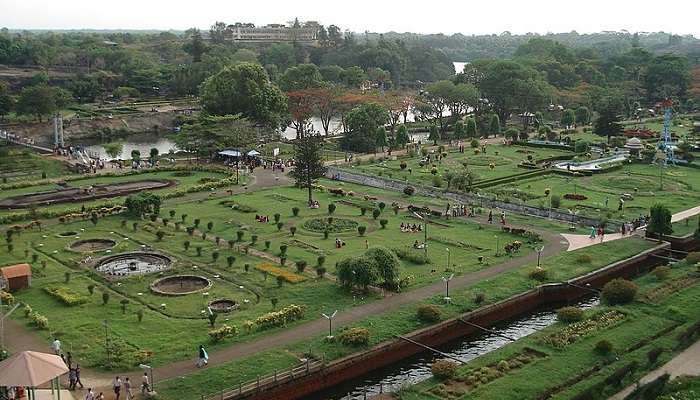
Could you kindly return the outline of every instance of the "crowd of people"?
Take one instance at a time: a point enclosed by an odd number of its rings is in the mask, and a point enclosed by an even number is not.
[[[411,224],[409,223],[405,223],[401,222],[400,227],[401,232],[408,233],[413,233],[422,232],[423,230],[422,225],[420,224],[416,225],[415,223]]]

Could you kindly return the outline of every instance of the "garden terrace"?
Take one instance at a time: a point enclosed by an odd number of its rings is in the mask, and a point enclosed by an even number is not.
[[[24,181],[41,179],[45,175],[48,179],[70,174],[69,170],[64,163],[49,157],[39,155],[30,150],[20,146],[6,145],[0,144],[0,178],[3,184]]]

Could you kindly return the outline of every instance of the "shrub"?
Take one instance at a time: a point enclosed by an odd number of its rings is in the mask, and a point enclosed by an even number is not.
[[[411,186],[408,186],[403,189],[403,193],[408,196],[413,196],[411,195],[415,194],[416,189],[415,188]]]
[[[367,211],[367,208],[365,207],[361,207],[360,209],[362,217],[363,216],[365,216]]]
[[[318,267],[322,267],[325,264],[326,258],[324,255],[321,255],[317,257],[317,265]]]
[[[294,236],[297,230],[298,229],[294,226],[291,226],[289,229],[292,237],[293,236]]]
[[[659,280],[664,280],[668,278],[671,272],[670,267],[666,266],[658,266],[652,271],[653,275]]]
[[[103,293],[102,291],[102,299],[103,305],[107,305],[109,301],[110,296],[108,292],[104,291]]]
[[[372,213],[372,216],[375,221],[380,215],[381,213],[382,212],[378,209],[374,209]]]
[[[695,264],[699,262],[700,262],[700,252],[690,252],[686,257],[686,261],[690,264]]]
[[[431,262],[422,250],[420,251],[411,249],[401,248],[392,248],[393,252],[396,254],[399,259],[413,263],[419,265],[427,264]]]
[[[282,277],[283,280],[290,283],[297,283],[305,280],[305,277],[292,272],[285,269],[280,268],[272,264],[268,263],[264,263],[255,266],[256,269],[272,275],[278,277]]]
[[[276,212],[273,216],[275,223],[278,223],[280,221],[281,215],[282,214],[277,213]]]
[[[296,265],[297,272],[302,273],[303,273],[307,265],[307,262],[303,260],[298,260],[300,261],[297,261],[295,265]]]
[[[123,315],[124,314],[126,313],[127,305],[129,304],[129,300],[127,299],[122,299],[120,302],[122,310]]]
[[[552,208],[559,208],[561,205],[561,197],[557,195],[552,195],[550,198],[550,204]]]
[[[190,242],[189,241],[185,241],[183,244],[183,246],[186,252],[188,250],[190,246]]]
[[[231,268],[235,262],[236,258],[235,256],[227,256],[226,260],[227,262],[228,267]]]
[[[548,278],[548,271],[540,267],[536,267],[535,269],[531,270],[528,274],[529,278],[537,281],[542,282],[546,281]]]
[[[609,354],[613,351],[613,347],[612,343],[607,340],[604,339],[599,341],[595,344],[594,350],[595,352],[601,355],[607,355]]]
[[[485,300],[485,294],[483,293],[476,293],[474,297],[474,301],[476,304],[480,304],[484,302]]]
[[[270,240],[266,240],[265,243],[265,250],[269,250],[270,246],[271,246],[271,242]]]
[[[455,376],[458,366],[456,362],[449,360],[445,359],[441,359],[434,362],[431,366],[431,372],[434,377],[439,380],[451,379]]]
[[[369,344],[370,338],[370,331],[366,328],[355,327],[346,330],[341,333],[338,337],[338,341],[344,345],[353,346],[364,346]]]
[[[197,256],[201,256],[202,254],[202,248],[203,250],[202,246],[196,246],[196,252]]]
[[[255,235],[255,234],[251,236],[251,244],[254,245],[255,245],[258,239],[258,235]]]
[[[584,314],[583,310],[577,307],[571,306],[567,306],[557,310],[557,319],[562,322],[568,323],[580,321],[583,319]]]
[[[436,168],[432,170],[436,172],[432,178],[432,186],[437,188],[441,188],[444,184],[444,179],[439,175],[435,175],[437,172]]]
[[[31,322],[31,323],[39,329],[47,329],[49,324],[48,318],[42,315],[35,311],[33,311],[29,314],[29,318]]]
[[[163,237],[165,236],[165,232],[161,230],[160,230],[156,232],[157,241],[162,241]]]
[[[14,296],[10,293],[2,290],[0,290],[0,301],[1,299],[3,305],[10,305],[14,304],[15,300]]]
[[[279,247],[281,257],[282,256],[284,256],[286,254],[288,247],[286,244],[281,244]]]
[[[359,225],[357,229],[360,236],[364,236],[365,233],[367,229],[367,227],[361,225],[360,227]]]
[[[194,221],[194,227],[197,228],[199,227],[200,222],[201,222],[199,218],[196,218]]]
[[[257,327],[261,329],[268,329],[274,327],[286,325],[288,323],[302,318],[305,310],[303,306],[294,305],[292,304],[278,311],[267,313],[257,318],[254,322]]]
[[[214,251],[213,253],[212,251],[212,261],[215,262],[217,261],[219,256],[219,252],[218,251]]]
[[[292,214],[295,218],[296,217],[299,215],[299,211],[300,211],[299,207],[293,207],[292,210]]]
[[[604,285],[602,292],[602,297],[609,305],[621,304],[625,304],[633,301],[638,289],[637,285],[635,283],[625,279],[620,278],[616,278]]]
[[[138,322],[141,323],[144,315],[144,312],[142,308],[138,310],[137,310],[136,314]]]
[[[587,254],[579,254],[576,258],[576,262],[580,264],[589,264],[592,262],[592,258],[591,255]]]
[[[657,347],[647,352],[647,358],[650,365],[651,365],[655,364],[659,356],[663,353],[664,349],[659,347]]]
[[[380,219],[380,225],[382,229],[385,229],[387,224],[388,224],[388,220],[386,219]]]
[[[71,277],[71,273],[69,272],[65,272],[64,275],[64,279],[65,283],[69,283]]]
[[[317,276],[322,279],[327,271],[325,267],[318,267],[316,270]]]
[[[223,325],[221,327],[214,329],[210,329],[209,334],[210,338],[215,342],[217,342],[229,337],[235,336],[239,332],[235,326]]]
[[[45,287],[44,290],[47,293],[58,300],[65,305],[70,306],[75,306],[86,303],[90,300],[85,296],[80,294],[67,287]]]
[[[278,222],[276,225],[276,226],[279,232],[281,230],[284,225],[282,222]]]
[[[283,276],[279,275],[276,278],[276,279],[278,287],[282,287],[285,280],[285,278]]]
[[[419,306],[416,312],[418,319],[423,322],[430,323],[439,322],[442,318],[442,313],[441,309],[437,306],[432,304],[425,304]]]
[[[328,204],[328,213],[329,215],[334,213],[336,209],[336,205],[335,203],[332,203]]]

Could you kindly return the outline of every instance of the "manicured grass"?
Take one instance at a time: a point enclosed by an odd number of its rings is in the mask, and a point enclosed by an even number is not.
[[[554,282],[570,278],[593,270],[653,247],[654,243],[636,238],[608,242],[585,249],[565,253],[545,260],[545,268],[553,270],[550,281]],[[536,286],[537,282],[527,278],[527,272],[535,266],[531,264],[519,269],[504,273],[494,278],[486,280],[466,289],[455,289],[450,292],[452,300],[450,305],[445,305],[441,295],[435,296],[425,301],[439,306],[442,310],[445,318],[454,316],[480,307],[474,301],[474,294],[485,293],[485,301],[482,305],[498,301]],[[389,312],[364,318],[353,326],[365,327],[370,330],[370,346],[381,342],[426,326],[416,316],[416,311],[419,304],[411,304]],[[170,391],[171,385],[185,385],[191,388],[203,388],[202,382],[207,382],[209,387],[188,394],[184,398],[195,399],[201,394],[212,392],[236,386],[240,382],[246,382],[246,378],[213,382],[208,379],[209,374],[220,369],[237,368],[239,360],[166,382],[160,385]],[[291,352],[299,357],[309,352],[317,358],[324,357],[328,360],[342,357],[363,349],[326,342],[324,334],[317,337],[297,343],[273,351],[281,353]],[[593,254],[591,263],[582,267],[577,261],[579,254]]]
[[[478,149],[471,149],[467,140],[464,154],[451,147],[447,156],[438,162],[435,152],[429,153],[432,161],[421,166],[420,162],[423,157],[419,154],[412,157],[408,156],[401,156],[396,160],[377,159],[377,161],[359,162],[343,168],[371,175],[376,175],[412,183],[417,183],[429,186],[433,184],[433,178],[432,169],[436,169],[436,175],[443,176],[446,171],[460,172],[466,167],[477,175],[475,182],[499,178],[524,173],[531,170],[518,167],[519,162],[527,161],[529,155],[535,161],[551,157],[569,155],[573,153],[561,150],[519,146],[487,145],[485,153]],[[406,169],[401,169],[401,163],[406,163]],[[441,187],[446,187],[446,181]]]
[[[456,380],[464,380],[466,376],[489,365],[510,359],[528,347],[542,352],[545,356],[537,361],[514,370],[502,372],[501,376],[474,389],[454,381],[440,382],[432,378],[409,391],[408,399],[433,399],[433,395],[452,392],[454,398],[507,399],[537,398],[546,390],[564,384],[551,399],[569,399],[596,384],[600,384],[616,370],[633,361],[638,361],[638,368],[618,386],[607,384],[602,391],[605,397],[615,393],[649,370],[654,369],[668,360],[678,351],[676,335],[700,318],[700,313],[695,305],[700,298],[700,286],[695,285],[670,294],[657,304],[650,304],[640,301],[645,292],[669,283],[673,280],[684,279],[695,268],[681,262],[675,266],[670,277],[660,280],[649,274],[636,280],[641,292],[639,300],[628,305],[614,307],[600,306],[586,312],[589,317],[610,310],[617,310],[626,314],[623,321],[605,329],[598,329],[561,349],[555,348],[545,342],[544,338],[565,328],[566,324],[561,322],[500,349],[480,357],[465,365],[459,367]],[[602,339],[611,341],[615,353],[611,356],[602,356],[593,351],[595,344]],[[645,353],[654,348],[662,348],[664,352],[654,365],[649,364]],[[596,365],[600,365],[600,370],[580,379],[564,383]]]
[[[695,216],[673,223],[672,226],[673,231],[672,235],[680,237],[692,234],[700,227],[700,223],[698,220],[700,216]]]
[[[0,179],[9,183],[41,179],[43,172],[47,178],[52,178],[69,174],[70,172],[64,163],[50,158],[46,156],[42,156],[23,146],[8,145],[0,143]]]

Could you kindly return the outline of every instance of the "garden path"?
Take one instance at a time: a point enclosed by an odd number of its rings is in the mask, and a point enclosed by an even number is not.
[[[700,376],[700,341],[698,341],[676,356],[668,362],[659,368],[649,373],[638,381],[642,384],[649,383],[667,372],[672,379],[681,375]],[[620,392],[609,398],[609,400],[622,400],[634,390],[637,385],[630,385]]]

